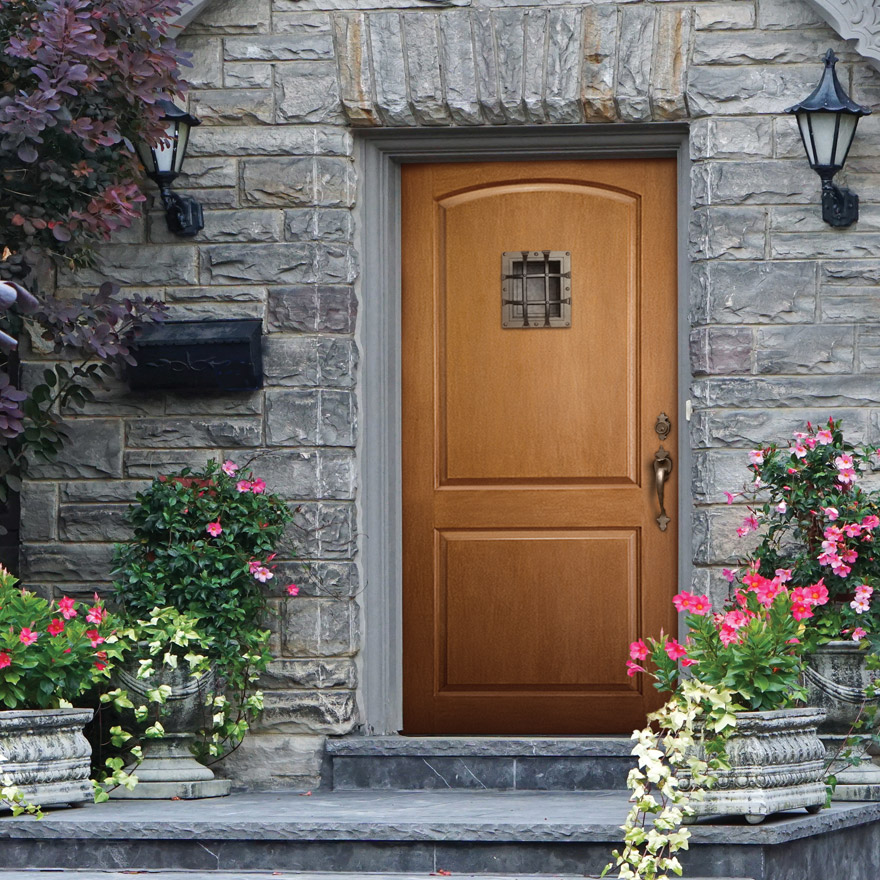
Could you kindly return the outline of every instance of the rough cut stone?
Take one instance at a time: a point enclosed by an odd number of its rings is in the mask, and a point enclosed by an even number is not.
[[[656,17],[655,8],[647,5],[624,6],[621,11],[621,26],[617,51],[617,88],[616,95],[618,114],[623,121],[633,122],[646,121],[651,118],[650,86]]]
[[[696,20],[695,25],[698,30],[729,29],[738,30],[752,28],[755,22],[755,9],[753,3],[748,0],[737,0],[737,2],[702,2],[695,5]]]
[[[339,15],[332,17],[336,43],[339,47],[338,64],[341,102],[347,118],[353,124],[377,124],[372,101],[372,76],[370,64],[366,22],[363,14]]]
[[[493,10],[492,16],[498,59],[497,71],[500,102],[507,122],[523,124],[528,121],[524,101],[524,68],[525,60],[524,11],[520,9],[502,9]]]
[[[694,44],[693,61],[694,65],[721,64],[734,65],[758,63],[816,63],[827,50],[828,38],[824,32],[812,33],[781,31],[770,33],[760,30],[748,31],[722,31],[699,33]]]
[[[65,482],[60,484],[60,501],[68,503],[105,503],[128,502],[134,501],[136,494],[146,489],[149,485],[149,481],[105,480],[107,481],[92,480],[88,481]]]
[[[302,15],[282,18],[283,33],[273,36],[267,36],[256,39],[252,37],[230,37],[224,40],[224,58],[229,61],[242,60],[282,61],[303,60],[324,60],[333,58],[333,43],[329,16]],[[280,30],[277,19],[274,23],[276,34]]]
[[[238,63],[225,63],[224,68],[224,79],[223,84],[226,88],[245,89],[271,89],[273,82],[273,66],[269,63],[257,63],[242,62]]]
[[[690,251],[694,259],[750,260],[759,259],[764,256],[766,237],[766,211],[759,208],[713,207],[694,210],[690,227]]]
[[[343,119],[335,64],[322,62],[295,62],[280,63],[276,69],[277,111],[277,121],[306,122],[337,122]]]
[[[473,14],[471,20],[473,30],[476,61],[477,85],[481,109],[486,122],[490,124],[501,124],[506,120],[502,106],[498,70],[499,64],[496,49],[491,13],[487,10],[476,10]]]
[[[58,487],[56,483],[45,483],[26,479],[22,490],[20,528],[21,540],[28,542],[47,541],[57,540],[57,521]]]
[[[536,123],[546,122],[546,118],[543,98],[546,91],[545,70],[545,57],[547,53],[548,27],[546,9],[534,8],[525,11],[523,19],[525,51],[523,57],[523,101],[528,121]]]
[[[312,689],[338,688],[353,689],[357,684],[358,679],[355,661],[350,658],[322,658],[292,659],[280,658],[270,662],[268,669],[260,675],[260,686],[269,689],[299,688]]]
[[[22,579],[28,582],[45,583],[90,582],[95,583],[109,580],[111,570],[112,544],[105,543],[30,544],[24,543],[20,549],[20,565]]]
[[[315,390],[295,389],[280,391],[269,391],[266,395],[266,419],[267,442],[274,446],[321,446],[318,434],[319,412],[319,393]]]
[[[779,374],[788,373],[849,373],[853,372],[854,342],[853,329],[844,327],[799,326],[795,327],[774,327],[758,328],[756,332],[756,364],[758,372]]]
[[[143,478],[152,479],[160,475],[175,472],[187,467],[195,470],[203,468],[207,460],[220,458],[222,452],[218,449],[211,450],[207,449],[189,450],[168,448],[161,450],[136,450],[126,451],[124,457],[125,475],[130,478]]]
[[[318,384],[319,379],[318,356],[318,348],[319,340],[315,337],[294,337],[271,334],[263,339],[264,372],[268,385],[287,386],[306,386]]]
[[[88,504],[78,505],[62,504],[59,510],[58,523],[59,536],[62,541],[89,541],[93,542],[112,541],[124,541],[130,539],[131,533],[123,518],[127,505]]]
[[[374,14],[370,16],[370,36],[375,80],[376,102],[381,114],[382,122],[387,125],[415,125],[415,120],[408,98],[406,76],[406,64],[404,55],[402,26],[399,13],[394,12]]]
[[[713,114],[726,115],[779,114],[802,96],[809,95],[816,85],[816,65],[802,66],[737,66],[734,70],[720,66],[704,66],[692,65],[689,70],[688,83],[688,107],[693,117]]]
[[[445,81],[445,92],[446,104],[453,121],[457,124],[464,125],[480,124],[482,121],[477,84],[477,63],[471,28],[471,17],[466,15],[439,16],[441,63]]]
[[[243,199],[247,202],[254,205],[289,206],[314,204],[315,196],[315,170],[313,158],[275,157],[273,158],[253,158],[242,162]]]
[[[582,9],[564,7],[547,11],[547,56],[544,83],[543,106],[546,121],[552,123],[582,122],[583,110],[580,98],[580,74],[582,59],[581,39],[583,31]]]
[[[584,60],[581,85],[585,122],[608,122],[617,120],[617,109],[614,99],[617,62],[617,46],[620,29],[620,13],[615,5],[597,5],[584,8]]]
[[[243,16],[241,3],[236,0],[213,0],[187,28],[187,33],[228,34],[260,34],[269,32],[271,0],[248,0],[247,14]]]
[[[195,90],[190,93],[193,111],[205,125],[270,124],[274,121],[274,99],[271,89],[214,89],[212,90]]]
[[[429,125],[448,124],[451,120],[445,104],[441,74],[438,20],[434,13],[409,13],[403,17],[404,26],[409,94],[413,114],[419,124]]]
[[[269,244],[252,245],[246,248],[231,244],[205,246],[200,249],[202,264],[201,277],[204,282],[226,284],[257,282],[267,282],[287,284],[312,283],[317,280],[316,264],[317,254],[315,246],[293,243],[275,245]]]
[[[718,327],[693,329],[690,336],[690,358],[693,375],[714,375],[752,373],[753,331],[749,328]]]
[[[323,738],[319,736],[295,735],[249,734],[238,748],[214,767],[218,776],[232,780],[236,789],[269,789],[310,790],[318,786],[323,750]]]
[[[282,733],[311,733],[340,735],[351,731],[357,719],[357,711],[354,693],[350,691],[323,690],[319,691],[266,691],[265,696],[265,710],[255,729]]]
[[[661,120],[676,120],[687,117],[686,95],[687,83],[687,55],[691,42],[693,27],[693,9],[661,8],[657,14],[657,33],[650,88],[653,118]]]
[[[39,479],[90,479],[122,476],[122,458],[123,454],[122,423],[119,419],[98,419],[85,418],[65,420],[65,427],[68,439],[59,457],[51,462],[35,462],[28,469],[28,476]]]
[[[186,68],[186,78],[192,88],[220,88],[223,84],[223,70],[221,57],[222,51],[222,40],[203,36],[188,36],[184,35],[176,39],[177,47],[191,56],[189,60],[192,66]]]
[[[262,440],[261,422],[251,419],[234,419],[208,420],[193,418],[165,418],[161,419],[143,419],[129,420],[126,424],[126,442],[128,447],[187,448],[229,446],[258,446]]]
[[[292,657],[313,656],[343,656],[352,655],[358,647],[359,633],[359,618],[356,604],[347,600],[325,599],[297,597],[297,601],[286,603],[283,630],[283,641],[285,654]]]

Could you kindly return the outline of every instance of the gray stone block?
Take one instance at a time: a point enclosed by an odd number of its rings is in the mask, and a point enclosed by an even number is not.
[[[656,41],[652,66],[650,92],[653,118],[659,120],[679,120],[689,116],[686,102],[688,57],[690,50],[694,25],[694,10],[667,7],[658,9],[656,27]]]
[[[196,90],[189,93],[193,111],[205,125],[263,125],[272,124],[274,120],[274,97],[271,89],[226,89]]]
[[[782,323],[786,324],[812,322],[816,315],[816,264],[812,262],[786,262],[715,262],[698,271],[695,295],[705,306],[705,316],[700,319],[713,323]],[[696,315],[702,316],[702,305],[698,301],[694,306]]]
[[[615,121],[617,117],[617,108],[614,100],[617,62],[617,48],[620,29],[620,13],[615,5],[586,6],[583,13],[584,25],[584,59],[581,83],[581,94],[586,122],[606,122]]]
[[[692,329],[690,336],[690,357],[691,367],[694,375],[742,374],[752,372],[753,333],[751,328],[712,327]]]
[[[356,344],[353,339],[343,338],[322,337],[318,341],[318,355],[319,384],[323,386],[344,388],[351,387],[355,384],[358,359],[358,352]]]
[[[340,83],[340,95],[343,108],[348,120],[355,125],[373,125],[378,124],[372,102],[372,74],[369,55],[368,32],[364,15],[358,14],[333,16],[333,25],[336,43],[338,47],[337,61]]]
[[[352,287],[325,287],[301,286],[290,288],[275,288],[270,291],[268,310],[268,325],[270,330],[331,333],[353,333],[357,311],[357,305]]]
[[[248,0],[247,15],[243,15],[240,3],[235,0],[213,0],[199,14],[195,20],[187,27],[187,33],[207,33],[212,35],[225,34],[252,34],[267,33],[270,28],[270,18],[271,0]]]
[[[335,558],[348,559],[354,557],[356,550],[356,510],[352,503],[340,503],[336,504],[323,502],[318,506],[317,534],[319,542],[319,557],[326,560],[331,560]]]
[[[276,86],[276,121],[301,123],[306,122],[323,123],[344,121],[335,64],[325,62],[291,61],[277,66],[275,74]]]
[[[341,561],[316,561],[312,562],[303,562],[283,563],[278,570],[283,572],[283,577],[279,574],[279,578],[288,582],[294,582],[300,587],[300,595],[328,598],[348,598],[356,596],[360,589],[359,572],[356,563]]]
[[[874,327],[862,326],[857,329],[858,359],[858,367],[860,372],[868,372],[875,373],[880,372],[880,327]]]
[[[319,339],[315,337],[297,337],[271,334],[263,338],[264,371],[267,385],[284,386],[312,386],[319,383],[318,361]]]
[[[431,12],[415,12],[403,16],[406,53],[407,75],[410,103],[414,117],[419,124],[428,125],[448,124],[451,120],[445,101],[441,71],[438,16]]]
[[[651,81],[652,54],[654,45],[656,20],[655,10],[651,5],[622,6],[620,35],[617,51],[617,81],[616,98],[619,117],[624,121],[635,122],[651,120],[652,111],[649,93]]]
[[[445,81],[445,101],[453,122],[460,125],[475,125],[482,123],[477,82],[477,61],[472,32],[471,19],[469,15],[447,15],[439,17],[441,63]]]
[[[737,2],[702,2],[695,6],[696,19],[695,23],[697,30],[724,30],[729,29],[738,30],[752,28],[755,23],[755,9],[753,4],[747,0],[737,0]]]
[[[877,399],[876,382],[867,376],[827,376],[820,375],[808,377],[751,378],[745,377],[709,379],[695,382],[691,388],[696,406],[741,407],[751,409],[758,409],[766,407],[792,407],[799,408],[859,406]]]
[[[126,422],[126,443],[128,448],[183,448],[251,447],[260,445],[262,441],[261,421],[252,419],[222,419],[210,420],[193,418],[132,419]]]
[[[187,467],[200,470],[210,458],[219,459],[221,455],[221,450],[200,449],[196,450],[174,449],[148,450],[126,450],[124,457],[125,476],[132,478],[145,478],[152,479],[158,476],[175,472]]]
[[[757,27],[761,29],[799,29],[807,27],[820,27],[827,28],[825,21],[819,16],[815,9],[805,2],[797,2],[793,3],[788,0],[762,0],[758,5]]]
[[[165,289],[165,302],[172,303],[203,301],[217,304],[224,303],[264,303],[267,298],[267,288],[262,286],[248,286],[238,285],[226,287],[216,285],[212,286],[173,287]],[[165,394],[163,399],[170,399],[171,394]]]
[[[315,196],[315,168],[313,159],[298,157],[250,158],[242,163],[242,184],[244,201],[254,205],[293,206],[314,204]]]
[[[706,194],[707,202],[713,205],[725,204],[738,205],[747,203],[777,205],[781,203],[801,203],[811,201],[812,173],[808,165],[803,162],[767,160],[744,162],[709,162],[704,166],[707,175]]]
[[[756,329],[756,366],[758,372],[767,374],[800,373],[833,373],[840,374],[853,372],[854,336],[853,329],[847,327],[799,326],[795,327],[769,327]]]
[[[145,480],[90,480],[88,481],[65,482],[60,484],[59,495],[61,503],[105,503],[132,502],[138,492],[144,491],[151,483]]]
[[[283,240],[283,213],[279,210],[269,210],[248,209],[244,210],[204,210],[204,218],[206,230],[203,234],[203,240],[214,242],[275,242]],[[169,231],[164,217],[152,217],[150,227],[150,240],[154,242],[173,242],[177,237]]]
[[[356,466],[353,450],[343,449],[321,449],[319,470],[320,476],[320,497],[325,499],[344,500],[351,500],[355,497],[356,477]]]
[[[352,601],[322,598],[311,598],[299,596],[293,601],[285,603],[283,625],[283,648],[285,656],[300,657],[328,657],[351,656],[357,651],[359,644],[359,616],[357,607]]]
[[[268,391],[266,395],[266,419],[267,443],[276,446],[316,446],[321,445],[319,437],[319,392],[315,390],[295,389],[294,390]]]
[[[63,541],[86,542],[126,541],[131,537],[131,531],[124,521],[124,515],[128,508],[126,505],[90,504],[61,504],[58,516],[59,537]]]
[[[737,505],[720,507],[704,507],[696,509],[693,516],[694,562],[699,565],[734,565],[740,560],[747,557],[759,543],[760,532],[753,532],[743,537],[738,536],[736,530],[741,524],[748,511]]]
[[[260,130],[260,137],[255,139],[253,127],[243,126],[201,127],[193,132],[188,150],[188,156],[216,156],[226,157],[247,156],[268,156],[351,155],[352,147],[351,134],[340,128],[332,128],[303,126],[267,128]]]
[[[845,239],[831,231],[818,234],[790,233],[777,233],[771,232],[770,239],[771,256],[776,259],[837,258],[875,258],[880,256],[880,233],[864,233],[856,237],[850,236]]]
[[[766,211],[761,208],[721,207],[699,208],[693,212],[690,227],[690,252],[693,259],[751,260],[763,258],[766,244]]]
[[[478,94],[483,118],[490,124],[500,124],[505,122],[505,114],[502,105],[499,83],[498,62],[492,15],[488,10],[475,10],[471,17],[471,21],[474,37],[474,45]]]
[[[745,118],[703,118],[692,123],[691,156],[695,159],[709,158],[724,159],[770,158],[773,154],[773,117],[754,116]],[[797,154],[790,158],[800,158]]]
[[[332,446],[355,446],[357,434],[357,413],[356,400],[353,393],[346,391],[325,390],[320,392],[319,432],[318,437],[321,445]]]
[[[536,7],[524,10],[523,21],[524,41],[525,49],[523,57],[523,101],[528,121],[534,123],[546,122],[544,99],[546,92],[545,68],[548,49],[548,9]]]
[[[774,114],[782,113],[792,102],[792,96],[809,95],[816,84],[816,65],[749,66],[737,66],[734,72],[722,66],[703,66],[693,65],[689,68],[687,101],[692,116]],[[730,87],[735,81],[735,88]]]
[[[71,286],[93,285],[98,286],[110,278],[123,285],[144,286],[184,285],[197,283],[195,248],[187,245],[146,247],[141,245],[111,245],[104,245],[96,251],[96,266],[92,268],[77,268],[73,274],[69,269],[59,270],[59,284]]]
[[[723,449],[695,450],[693,457],[692,486],[696,504],[715,504],[726,503],[725,491],[735,493],[742,492],[747,485],[752,488],[754,476],[748,469],[748,458],[745,449],[727,450]],[[740,519],[748,514],[742,506],[730,509],[736,510]],[[772,438],[784,441],[785,436]]]
[[[280,244],[258,244],[243,248],[235,244],[207,245],[200,248],[201,262],[201,278],[203,283],[235,284],[239,283],[264,282],[287,284],[312,283],[317,279],[315,264],[317,259],[316,246],[294,243]]]
[[[38,479],[96,479],[122,476],[122,422],[117,419],[102,419],[79,418],[66,420],[64,424],[67,440],[58,458],[51,462],[32,463],[27,471],[30,477]]]
[[[692,63],[696,65],[745,65],[757,63],[816,63],[828,48],[828,38],[825,32],[784,31],[768,32],[764,30],[738,31],[719,30],[714,32],[699,32],[695,41]]]
[[[238,182],[238,163],[234,160],[224,159],[213,157],[204,158],[196,157],[187,157],[186,168],[185,172],[180,176],[178,185],[191,189],[198,188],[214,188],[235,187]]]
[[[522,9],[510,8],[493,9],[494,36],[497,49],[497,73],[499,85],[499,96],[501,107],[507,122],[523,124],[529,121],[524,102],[525,28],[524,13]]]
[[[272,63],[254,62],[228,62],[224,64],[223,85],[229,89],[271,89],[273,85],[273,67]]]
[[[314,200],[315,204],[328,207],[353,207],[356,191],[356,182],[353,163],[346,159],[323,157],[315,159],[315,185]]]
[[[385,125],[414,125],[415,119],[408,99],[406,61],[404,53],[402,23],[398,12],[376,13],[369,17],[376,98],[376,104]]]
[[[58,484],[53,482],[48,483],[24,480],[21,496],[20,539],[25,542],[33,542],[54,541],[58,539],[57,511],[58,499]]]
[[[224,56],[227,61],[269,61],[324,60],[333,58],[333,43],[329,15],[281,15],[273,21],[274,36],[246,37],[229,37],[224,42]]]
[[[272,489],[282,497],[289,500],[312,499],[319,497],[318,453],[312,450],[306,451],[284,449],[262,453],[255,459],[253,466]]]
[[[25,585],[30,582],[42,583],[65,584],[69,582],[87,582],[94,590],[94,585],[110,580],[112,549],[112,544],[103,543],[33,544],[23,543],[20,549],[20,562],[21,576]]]
[[[322,690],[317,691],[266,691],[265,696],[265,710],[254,729],[279,733],[345,734],[353,728],[357,720],[357,708],[354,693],[350,691]]]
[[[192,88],[218,88],[222,86],[223,73],[221,56],[222,50],[222,40],[215,37],[182,34],[176,41],[177,47],[191,56],[189,59],[192,66],[186,68],[186,78]]]
[[[323,737],[307,735],[293,735],[251,734],[246,737],[236,751],[214,766],[218,775],[230,779],[236,789],[250,790],[271,788],[308,789],[317,787],[320,772]]]
[[[318,528],[317,524],[319,506],[317,502],[299,502],[291,511],[293,518],[292,522],[287,526],[277,549],[282,557],[299,557],[309,559],[317,558],[319,554]],[[279,572],[279,579],[296,581],[297,579],[285,573],[282,579]]]
[[[351,658],[318,658],[296,659],[279,658],[271,661],[267,670],[260,675],[259,686],[268,689],[319,689],[333,688],[354,689],[358,682],[356,662]]]

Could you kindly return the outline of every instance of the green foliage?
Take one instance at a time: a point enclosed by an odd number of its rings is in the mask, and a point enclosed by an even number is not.
[[[121,657],[125,646],[115,632],[116,619],[103,608],[103,603],[96,597],[92,607],[67,598],[57,601],[49,601],[31,592],[16,588],[17,579],[0,566],[0,706],[5,709],[46,709],[68,706],[92,687],[109,679],[109,663]]]

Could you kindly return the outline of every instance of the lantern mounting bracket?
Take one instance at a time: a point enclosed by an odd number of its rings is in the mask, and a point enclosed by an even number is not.
[[[846,188],[838,187],[833,181],[831,175],[822,175],[822,215],[824,221],[833,227],[844,228],[850,226],[859,219],[859,198],[856,193]]]
[[[160,187],[160,192],[165,210],[166,223],[169,230],[174,234],[181,237],[194,237],[204,226],[203,210],[200,203],[193,198],[181,196],[176,193],[167,184]]]

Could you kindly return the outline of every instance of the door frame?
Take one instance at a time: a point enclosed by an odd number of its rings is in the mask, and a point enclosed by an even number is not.
[[[401,393],[401,281],[400,168],[403,163],[563,159],[676,157],[678,172],[678,423],[679,527],[678,568],[680,584],[690,584],[693,561],[692,537],[691,447],[688,426],[688,399],[691,377],[688,352],[690,280],[689,229],[691,214],[688,124],[677,123],[511,127],[470,129],[373,129],[355,132],[355,157],[358,173],[355,245],[360,257],[358,343],[361,354],[359,377],[359,494],[362,649],[358,658],[362,728],[368,734],[393,734],[402,727],[402,558]]]

